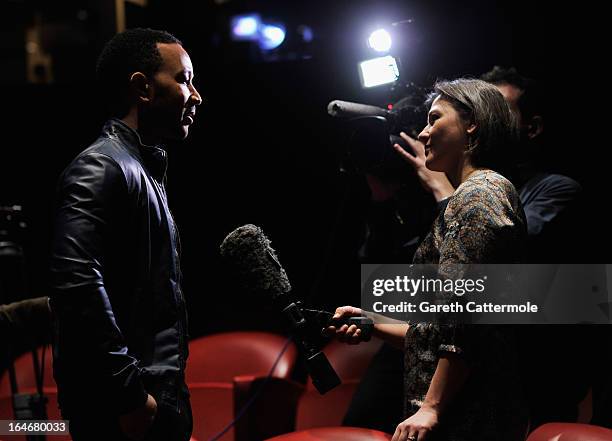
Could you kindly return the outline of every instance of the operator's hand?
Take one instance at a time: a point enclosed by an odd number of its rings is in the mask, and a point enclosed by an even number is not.
[[[345,324],[337,328],[334,326],[330,326],[324,329],[324,334],[328,336],[335,336],[339,341],[351,344],[357,344],[361,342],[361,337],[362,331],[355,325],[349,326]],[[331,320],[354,317],[363,315],[363,311],[359,308],[348,306],[344,306],[336,309],[335,313]]]
[[[149,393],[145,405],[119,417],[119,421],[120,429],[126,437],[136,440],[143,440],[153,423],[157,410],[157,402]]]
[[[419,141],[410,137],[405,133],[401,131],[400,135],[413,151],[414,155],[406,151],[398,144],[394,144],[394,149],[399,153],[401,157],[413,167],[423,187],[428,191],[432,193],[438,202],[452,195],[455,190],[450,182],[444,172],[432,171],[426,167],[426,159],[425,146]]]

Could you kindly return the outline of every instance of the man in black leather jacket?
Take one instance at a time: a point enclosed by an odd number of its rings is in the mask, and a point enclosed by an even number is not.
[[[179,40],[166,32],[147,29],[133,29],[117,35],[106,45],[98,61],[97,73],[115,117],[106,123],[99,138],[75,158],[60,177],[51,264],[52,284],[51,307],[55,316],[54,345],[54,371],[63,416],[70,420],[70,431],[75,440],[111,440],[130,439],[189,440],[192,426],[188,392],[184,382],[184,372],[187,355],[187,326],[179,263],[179,238],[167,201],[165,186],[167,158],[163,143],[186,138],[196,110],[202,100],[193,84],[193,66]]]

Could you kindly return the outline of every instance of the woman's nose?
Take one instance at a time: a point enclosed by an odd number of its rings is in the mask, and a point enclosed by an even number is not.
[[[418,139],[421,143],[426,144],[429,138],[429,133],[427,129],[427,127],[426,127],[419,133],[418,138]]]

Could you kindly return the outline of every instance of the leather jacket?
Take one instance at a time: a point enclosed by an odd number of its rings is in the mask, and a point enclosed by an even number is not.
[[[165,188],[167,158],[164,149],[142,144],[138,133],[119,120],[113,119],[107,122],[100,137],[89,147],[77,156],[63,173],[59,181],[51,261],[51,306],[54,316],[54,375],[58,385],[59,401],[63,412],[76,412],[94,402],[120,415],[145,404],[147,392],[158,400],[175,402],[181,386],[187,355],[187,320],[184,300],[180,285],[179,244],[178,234],[168,206]]]

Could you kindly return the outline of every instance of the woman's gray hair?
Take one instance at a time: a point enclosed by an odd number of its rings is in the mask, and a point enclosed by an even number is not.
[[[511,167],[510,155],[513,148],[518,144],[519,136],[519,129],[518,120],[501,93],[496,86],[478,79],[461,78],[450,81],[439,81],[435,84],[434,89],[428,100],[429,105],[438,97],[449,102],[459,113],[466,122],[476,124],[476,132],[470,136],[470,141],[467,149],[472,163],[476,167],[482,167],[491,168],[501,172]]]

